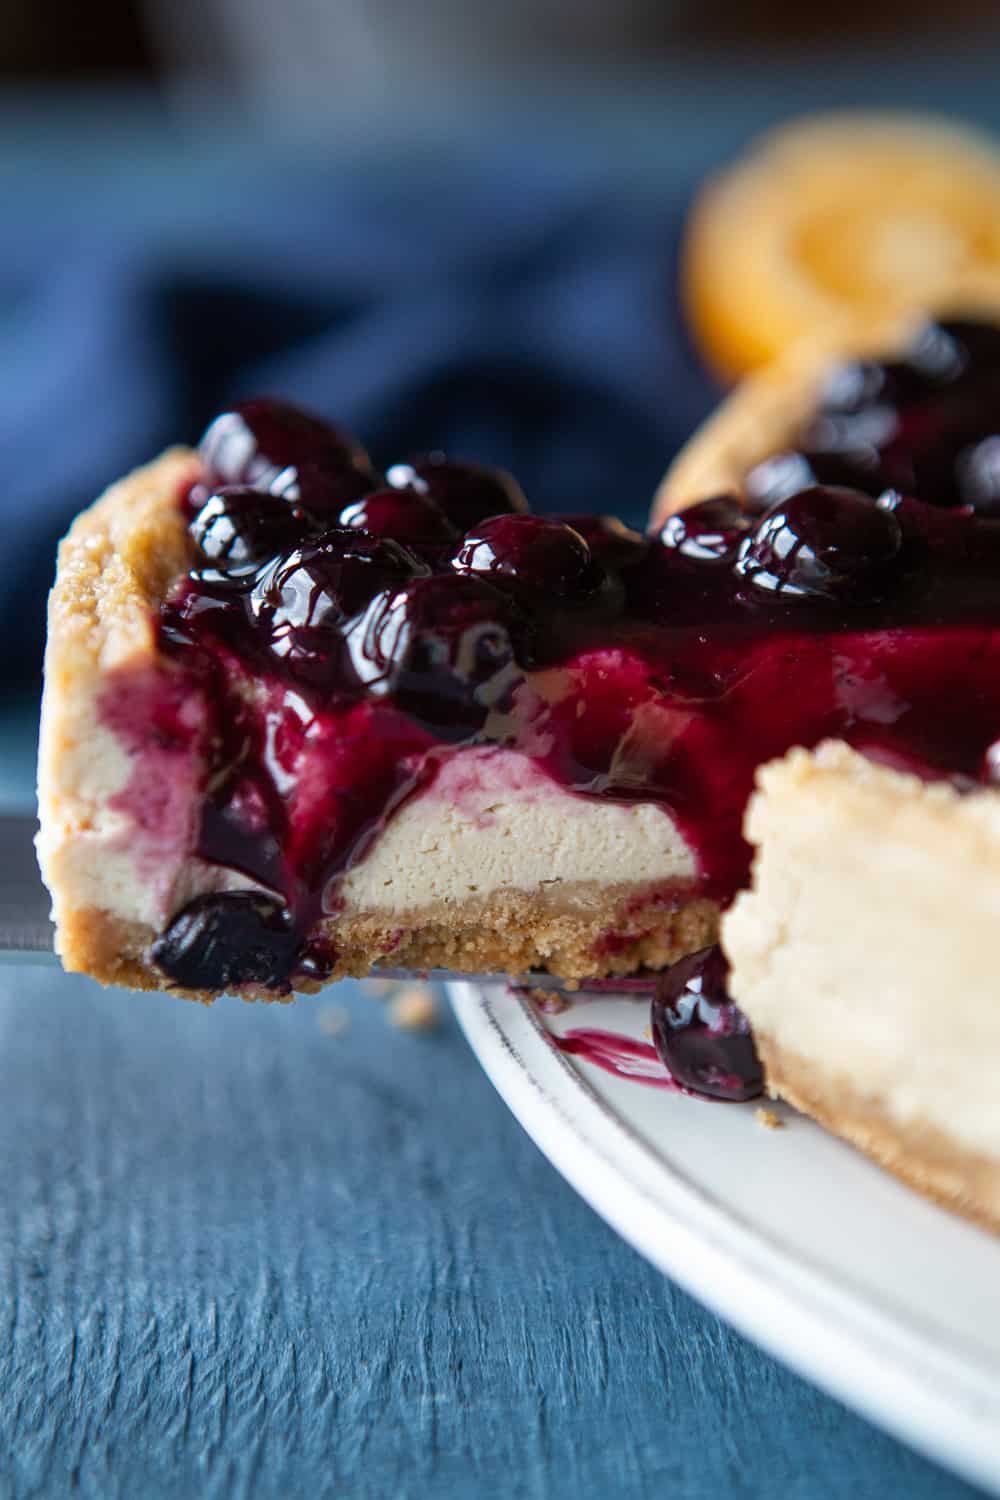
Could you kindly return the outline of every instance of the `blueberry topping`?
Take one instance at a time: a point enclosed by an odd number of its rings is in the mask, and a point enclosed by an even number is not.
[[[517,481],[506,471],[483,465],[450,459],[439,452],[391,467],[386,477],[392,487],[417,489],[434,499],[460,535],[485,517],[506,513],[526,514],[530,507]]]
[[[151,947],[151,957],[166,976],[176,984],[188,989],[221,991],[252,984],[286,994],[302,942],[285,904],[270,896],[252,892],[227,892],[197,897],[185,906]]]
[[[969,466],[969,452],[1000,426],[1000,328],[959,319],[928,323],[918,330],[903,357],[889,361],[849,360],[831,370],[820,388],[814,410],[799,431],[796,451],[766,460],[752,469],[746,480],[747,497],[769,506],[811,483],[858,488],[874,496],[893,487],[942,507],[978,502],[977,461]],[[984,508],[991,509],[988,478]]]
[[[233,486],[219,489],[206,500],[191,525],[191,536],[202,560],[220,573],[240,577],[252,574],[264,563],[293,546],[303,535],[306,529],[305,519],[283,501],[247,487]]]
[[[509,585],[560,600],[569,600],[592,594],[602,581],[602,571],[593,559],[589,546],[580,534],[565,523],[546,518],[524,515],[501,515],[486,519],[469,531],[455,555],[453,565],[457,571],[477,575],[503,585]]]
[[[277,473],[269,484],[269,492],[281,498],[313,521],[318,530],[338,524],[338,516],[349,503],[377,488],[381,481],[376,472],[366,465],[359,467],[352,463],[308,463],[289,466]]]
[[[385,488],[371,493],[345,508],[340,514],[337,524],[342,527],[365,530],[373,535],[392,538],[400,542],[417,545],[443,545],[455,541],[457,533],[435,500],[428,494],[412,488]]]
[[[902,532],[896,516],[859,492],[838,488],[817,486],[795,495],[767,511],[741,545],[735,565],[737,573],[758,589],[788,597],[807,597],[866,603],[887,593],[897,576],[902,547]]]
[[[715,561],[732,557],[753,522],[737,499],[724,496],[698,503],[675,513],[668,518],[660,532],[660,540],[663,545],[693,559],[701,561]]]
[[[446,740],[463,739],[483,726],[490,714],[505,712],[522,675],[514,642],[524,634],[524,620],[513,601],[483,581],[470,576],[440,574],[415,580],[404,589],[379,596],[349,632],[349,649],[356,674],[372,693],[387,695],[408,714]]]
[[[635,566],[648,556],[651,545],[650,539],[629,527],[613,516],[582,513],[564,513],[552,518],[572,528],[587,544],[594,559],[607,570],[621,570]]]
[[[262,397],[239,404],[216,418],[205,432],[198,451],[208,472],[222,484],[243,484],[270,491],[313,511],[329,525],[345,503],[378,486],[379,480],[364,449],[356,441],[324,421],[285,402]]]
[[[676,963],[659,979],[651,1010],[651,1024],[655,1049],[676,1082],[698,1093],[729,1101],[743,1101],[761,1094],[763,1077],[748,1019],[727,994],[728,965],[718,945],[700,950]]]
[[[384,590],[397,588],[424,570],[414,555],[395,542],[349,529],[331,530],[280,558],[260,576],[252,594],[252,610],[268,634],[271,653],[299,674],[325,682],[335,679],[343,663],[343,624],[366,608],[370,601]]]

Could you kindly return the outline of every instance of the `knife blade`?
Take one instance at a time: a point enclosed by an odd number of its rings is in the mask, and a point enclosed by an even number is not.
[[[55,959],[53,948],[54,931],[50,915],[50,898],[41,880],[33,844],[38,819],[32,814],[4,813],[0,817],[0,960],[27,961],[34,959]]]

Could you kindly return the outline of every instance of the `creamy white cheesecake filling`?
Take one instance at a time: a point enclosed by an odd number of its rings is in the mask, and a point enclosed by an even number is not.
[[[963,796],[944,783],[929,785],[871,763],[837,743],[809,753],[799,750],[762,770],[745,829],[757,848],[752,889],[740,895],[722,923],[722,941],[732,964],[731,989],[759,1035],[814,1067],[818,1078],[840,1080],[884,1107],[901,1127],[933,1126],[968,1149],[1000,1156],[1000,1092],[996,1083],[1000,1053],[1000,984],[996,959],[1000,919],[1000,797],[990,791]]]
[[[457,904],[472,897],[487,897],[501,891],[543,889],[550,894],[579,883],[598,882],[603,886],[684,883],[695,879],[695,858],[669,814],[653,803],[621,804],[579,796],[560,788],[526,757],[514,751],[476,748],[458,752],[446,762],[429,790],[402,807],[381,834],[370,854],[349,872],[339,888],[348,910],[411,911],[432,903]]]
[[[453,752],[428,788],[409,799],[378,834],[370,852],[337,884],[338,909],[345,913],[405,914],[511,891],[539,891],[572,905],[574,888],[587,885],[652,887],[693,882],[697,871],[694,855],[668,813],[653,803],[619,803],[576,795],[558,786],[528,758],[516,752],[487,746]],[[44,869],[79,907],[90,906],[159,929],[185,902],[204,892],[251,887],[247,877],[205,863],[190,854],[195,804],[178,814],[171,837],[165,837],[160,819],[153,832],[117,802],[134,777],[135,763],[96,716],[71,753],[72,768],[95,810],[90,827],[68,826],[49,816],[38,847]]]

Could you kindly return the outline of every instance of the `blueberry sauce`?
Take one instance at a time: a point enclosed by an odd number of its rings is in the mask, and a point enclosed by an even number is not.
[[[813,414],[804,422],[792,448],[758,465],[747,478],[746,489],[755,504],[765,507],[813,483],[847,486],[877,496],[888,488],[914,494],[943,506],[973,505],[980,514],[1000,513],[1000,468],[996,435],[1000,430],[1000,326],[957,320],[929,324],[919,331],[905,357],[891,361],[855,360],[834,368],[826,379]]]
[[[680,1090],[681,1086],[665,1070],[661,1059],[654,1047],[619,1033],[600,1028],[572,1028],[561,1035],[550,1034],[555,1045],[563,1053],[580,1057],[614,1076],[660,1089]]]
[[[384,480],[352,438],[279,402],[253,401],[219,416],[202,439],[202,478],[185,498],[193,563],[161,611],[161,649],[196,708],[210,767],[194,849],[205,861],[249,875],[283,904],[296,937],[287,978],[322,970],[323,955],[305,944],[317,919],[338,911],[340,877],[365,855],[389,819],[459,746],[516,748],[562,788],[585,797],[657,802],[670,812],[696,855],[699,874],[690,893],[727,901],[747,877],[749,853],[739,828],[758,764],[833,736],[878,759],[966,787],[989,779],[1000,734],[1000,505],[991,500],[1000,428],[1000,330],[951,323],[922,333],[909,361],[848,367],[830,379],[807,444],[749,476],[744,497],[714,497],[669,520],[658,537],[642,538],[610,517],[535,518],[511,477],[437,455],[392,467]]]

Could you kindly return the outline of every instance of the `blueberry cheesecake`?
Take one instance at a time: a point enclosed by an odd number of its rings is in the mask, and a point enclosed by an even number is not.
[[[701,612],[702,570],[684,560],[674,586],[671,550],[605,517],[537,518],[509,475],[432,455],[378,474],[357,444],[322,421],[267,399],[221,414],[196,451],[174,450],[115,486],[78,520],[61,546],[50,610],[40,756],[40,862],[52,896],[62,962],[104,981],[168,988],[207,999],[223,990],[274,998],[379,964],[485,972],[545,969],[568,978],[661,966],[715,938],[719,892],[730,883],[730,853],[698,850],[702,730],[686,678],[674,693],[661,646],[662,593],[677,592],[685,639]]]

